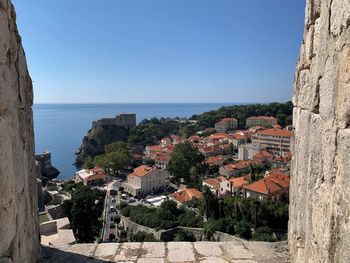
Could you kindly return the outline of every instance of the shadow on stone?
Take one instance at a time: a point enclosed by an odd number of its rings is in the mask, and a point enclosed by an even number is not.
[[[68,262],[81,263],[85,262],[92,263],[109,263],[112,261],[107,261],[99,259],[97,259],[79,254],[67,252],[54,248],[43,246],[41,252],[39,263],[57,263]]]

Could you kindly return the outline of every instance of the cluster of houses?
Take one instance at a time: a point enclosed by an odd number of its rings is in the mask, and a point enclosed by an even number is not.
[[[291,159],[290,146],[293,130],[290,126],[283,128],[278,125],[276,118],[268,116],[253,116],[246,120],[247,129],[238,131],[238,121],[234,118],[225,118],[216,123],[212,133],[206,136],[201,136],[205,133],[201,132],[188,138],[172,135],[162,139],[158,145],[152,145],[145,148],[143,160],[154,160],[154,166],[141,165],[128,175],[127,180],[123,185],[125,191],[134,196],[146,195],[152,192],[161,191],[167,188],[169,175],[167,171],[167,166],[170,160],[171,154],[179,143],[189,142],[205,156],[207,165],[218,167],[220,176],[213,178],[207,178],[203,181],[203,185],[209,186],[213,193],[218,196],[232,195],[256,198],[260,200],[268,199],[288,202],[289,184],[289,177],[288,173]],[[76,181],[81,181],[88,185],[92,185],[98,180],[106,180],[103,169],[95,168],[91,170],[83,170],[76,173]],[[200,198],[202,194],[199,190],[191,188],[185,188],[169,195],[169,197],[179,203],[186,204],[194,198]],[[254,181],[250,172],[252,166],[257,166],[270,163],[272,170],[266,172],[264,178]]]

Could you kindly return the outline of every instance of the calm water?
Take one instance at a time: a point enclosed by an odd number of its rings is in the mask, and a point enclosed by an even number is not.
[[[219,104],[200,103],[196,104],[34,104],[34,119],[36,147],[36,152],[41,152],[46,150],[51,151],[53,163],[61,172],[59,179],[69,179],[76,171],[74,166],[72,165],[75,159],[75,153],[79,146],[83,137],[91,127],[92,121],[98,119],[106,117],[113,117],[120,112],[135,112],[137,115],[137,123],[146,118],[157,117],[187,117],[224,106],[230,105],[228,104]]]

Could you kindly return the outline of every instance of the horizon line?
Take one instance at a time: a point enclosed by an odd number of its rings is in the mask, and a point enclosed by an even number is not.
[[[279,103],[286,103],[292,100],[288,100],[286,101],[269,101],[243,102],[34,102],[33,105],[40,104],[258,104]]]

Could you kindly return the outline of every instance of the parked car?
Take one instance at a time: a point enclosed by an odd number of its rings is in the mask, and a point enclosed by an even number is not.
[[[114,198],[110,201],[112,202],[116,202],[116,199]]]
[[[113,229],[115,228],[115,224],[114,223],[110,223],[110,228]]]
[[[109,211],[111,213],[117,212],[115,211],[117,210],[113,207],[111,207]]]
[[[110,232],[109,237],[110,240],[114,240],[115,238],[115,234],[111,233]]]
[[[129,198],[128,203],[134,203],[136,201],[134,199],[130,199]]]

